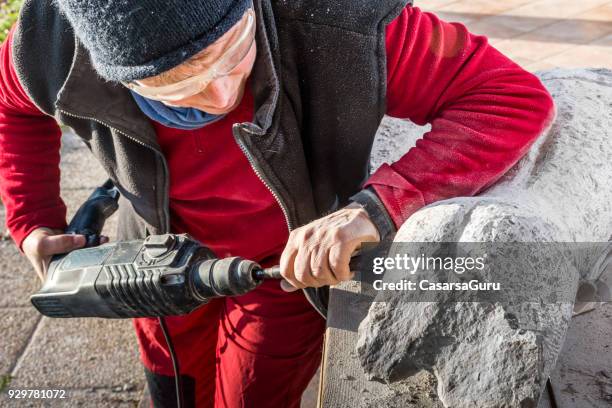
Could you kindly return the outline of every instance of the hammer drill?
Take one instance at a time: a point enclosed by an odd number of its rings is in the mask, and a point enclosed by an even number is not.
[[[237,257],[219,259],[207,248],[185,234],[152,235],[143,240],[111,243],[97,246],[104,221],[118,209],[119,191],[108,181],[98,188],[79,209],[67,229],[68,233],[82,234],[86,235],[87,247],[54,257],[49,266],[46,280],[39,292],[31,296],[31,301],[39,312],[50,317],[96,317],[111,318],[160,317],[186,314],[216,297],[241,295],[253,290],[266,279],[282,279],[278,267],[264,269],[255,262]]]

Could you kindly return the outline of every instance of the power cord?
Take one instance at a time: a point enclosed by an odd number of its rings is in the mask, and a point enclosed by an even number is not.
[[[160,325],[161,329],[167,344],[173,367],[175,379],[175,385],[177,401],[177,408],[183,408],[183,393],[182,380],[180,376],[179,364],[169,333],[166,323],[163,317],[158,318]]]

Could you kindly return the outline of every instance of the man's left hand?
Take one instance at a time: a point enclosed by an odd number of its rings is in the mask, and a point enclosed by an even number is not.
[[[327,285],[332,285],[351,279],[353,275],[349,268],[349,264],[352,254],[361,247],[363,242],[380,242],[379,233],[365,210],[358,205],[352,204],[342,209],[294,230],[290,233],[288,242],[281,256],[280,265],[281,273],[285,280],[281,282],[281,287],[288,292],[307,287],[319,287]]]

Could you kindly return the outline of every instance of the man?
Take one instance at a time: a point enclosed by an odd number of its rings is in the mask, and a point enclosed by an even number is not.
[[[350,278],[349,257],[363,242],[388,239],[410,215],[428,203],[456,196],[473,195],[492,184],[518,160],[553,119],[553,102],[538,80],[489,46],[485,38],[469,34],[462,25],[446,23],[399,0],[298,2],[173,0],[107,1],[26,1],[19,21],[0,53],[0,187],[11,234],[42,278],[50,256],[83,246],[83,237],[61,234],[67,215],[59,194],[59,122],[73,128],[104,166],[126,200],[121,203],[119,240],[159,233],[189,233],[221,256],[238,255],[268,266],[280,263],[286,283],[268,282],[248,295],[215,301],[186,316],[166,319],[179,361],[187,405],[226,407],[299,407],[300,396],[319,365],[324,322],[308,301],[317,304],[316,289]],[[134,319],[147,379],[155,406],[174,405],[174,379],[168,348],[156,319]],[[384,113],[420,124],[431,123],[433,129],[396,163],[386,164],[369,177],[369,155],[376,130]],[[298,288],[308,288],[308,300]]]

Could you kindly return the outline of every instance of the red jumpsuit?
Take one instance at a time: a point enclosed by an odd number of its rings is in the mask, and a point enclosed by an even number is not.
[[[373,186],[397,226],[425,204],[452,197],[474,195],[497,180],[526,152],[536,138],[547,128],[554,114],[553,100],[537,79],[492,48],[484,37],[472,35],[460,24],[443,22],[433,15],[408,6],[387,28],[387,114],[420,124],[431,123],[432,129],[396,163],[380,167],[365,184]],[[269,282],[245,296],[214,301],[189,315],[166,319],[179,360],[188,400],[202,407],[299,407],[300,396],[319,365],[325,324],[300,291],[288,294],[280,290],[278,282]],[[170,207],[173,232],[187,232],[210,247],[219,256],[237,255],[269,265],[277,264],[289,234],[280,207],[253,171],[231,135],[231,124],[252,119],[253,97],[247,92],[239,107],[222,119],[201,129],[188,132],[155,125],[159,142],[170,168]],[[21,88],[12,66],[9,38],[0,51],[0,193],[6,208],[8,228],[19,247],[26,236],[36,227],[64,228],[67,211],[59,195],[59,161],[60,131],[55,121],[39,112]],[[151,381],[161,393],[153,396],[168,401],[174,400],[171,364],[165,340],[155,319],[134,319],[143,362]]]

